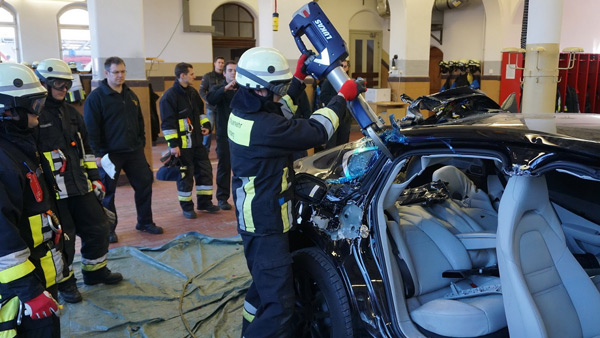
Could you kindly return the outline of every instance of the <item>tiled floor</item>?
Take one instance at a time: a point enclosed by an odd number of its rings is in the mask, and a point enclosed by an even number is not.
[[[190,220],[183,217],[177,198],[175,182],[167,182],[155,180],[153,187],[153,198],[152,203],[154,222],[164,228],[164,234],[154,235],[135,230],[136,218],[135,204],[133,198],[134,192],[130,185],[118,186],[116,196],[116,206],[119,218],[119,222],[116,232],[119,238],[119,242],[110,245],[110,249],[121,246],[132,246],[155,247],[166,243],[181,234],[194,231],[213,237],[228,237],[237,235],[235,214],[233,210],[223,211],[213,214],[198,212],[198,218]],[[167,144],[157,144],[153,149],[153,167],[157,170],[161,165],[159,160],[161,152],[167,149]],[[216,173],[217,158],[214,150],[215,144],[214,140],[209,156],[213,167],[213,177]],[[351,135],[352,140],[362,137],[360,132],[353,131]],[[78,238],[77,251],[79,251],[80,242]],[[229,203],[234,204],[231,196]],[[213,204],[217,199],[213,198]]]

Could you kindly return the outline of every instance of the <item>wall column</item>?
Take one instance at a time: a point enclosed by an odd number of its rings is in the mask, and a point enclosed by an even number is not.
[[[434,0],[399,0],[401,1],[389,1],[391,14],[390,21],[390,42],[389,56],[399,55],[396,63],[397,71],[391,71],[388,81],[391,88],[393,97],[397,100],[401,94],[405,93],[413,98],[429,94],[429,59],[431,24],[431,17]],[[392,62],[390,58],[389,63],[391,69]]]
[[[87,5],[90,18],[91,50],[93,76],[92,87],[96,88],[98,81],[105,78],[103,62],[109,57],[117,56],[123,59],[127,68],[126,84],[135,92],[139,99],[144,119],[146,140],[145,155],[151,166],[152,160],[149,94],[148,83],[145,72],[144,17],[143,0],[88,0]]]
[[[528,126],[548,132],[556,132],[555,122],[552,115],[555,111],[555,101],[558,76],[559,46],[561,34],[563,0],[529,0],[529,15],[527,31],[527,38],[525,64],[525,69],[523,75],[523,87],[522,112],[525,116]]]

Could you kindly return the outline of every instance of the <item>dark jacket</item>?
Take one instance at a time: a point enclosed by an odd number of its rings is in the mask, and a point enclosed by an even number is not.
[[[236,215],[238,222],[238,232],[249,235],[284,233],[288,231],[292,221],[292,206],[290,201],[293,197],[292,181],[293,183],[292,154],[297,151],[311,148],[326,142],[336,129],[339,121],[339,115],[343,113],[346,103],[342,97],[336,96],[327,107],[318,110],[308,119],[288,119],[283,116],[279,104],[257,96],[248,89],[240,88],[235,95],[231,105],[233,110],[229,118],[228,130],[233,176],[232,189],[236,206]]]
[[[222,83],[211,88],[207,96],[208,103],[214,106],[216,111],[215,117],[216,121],[216,133],[219,138],[227,138],[227,125],[229,117],[231,111],[230,104],[237,90],[229,90],[225,91],[224,89],[227,83]]]
[[[168,89],[162,96],[159,104],[161,119],[161,126],[165,139],[171,148],[178,147],[185,149],[202,146],[202,142],[203,136],[201,132],[201,127],[209,129],[211,128],[209,121],[204,114],[204,105],[198,93],[193,87],[189,86],[185,88],[176,80],[171,88]]]
[[[22,302],[29,301],[63,278],[64,265],[60,246],[54,244],[55,234],[49,225],[46,213],[50,210],[55,211],[55,197],[48,188],[52,183],[47,184],[48,177],[42,169],[42,163],[31,134],[21,135],[7,135],[4,123],[0,123],[0,128],[4,129],[0,136],[0,234],[0,299],[4,301],[16,295]]]
[[[222,73],[218,73],[213,70],[213,71],[207,73],[203,76],[200,87],[199,92],[200,95],[205,102],[207,102],[207,108],[211,110],[215,110],[215,106],[209,103],[207,99],[207,95],[212,87],[225,82],[225,78]]]
[[[122,93],[118,93],[109,87],[105,78],[96,89],[92,91],[85,101],[84,110],[84,119],[89,135],[90,144],[96,157],[101,157],[108,153],[115,153],[130,152],[144,147],[145,139],[144,122],[139,100],[135,93],[124,83]]]
[[[48,161],[59,190],[57,194],[59,199],[83,195],[91,191],[91,185],[90,180],[100,180],[95,158],[89,145],[87,131],[81,114],[74,108],[63,101],[58,102],[48,97],[43,111],[39,119],[39,127],[35,129],[34,134],[38,148]]]

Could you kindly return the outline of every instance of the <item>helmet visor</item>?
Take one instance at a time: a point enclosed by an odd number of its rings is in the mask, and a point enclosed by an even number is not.
[[[15,107],[21,107],[27,109],[29,113],[39,116],[43,110],[46,99],[46,94],[42,94],[44,95],[40,95],[21,97],[15,97]]]

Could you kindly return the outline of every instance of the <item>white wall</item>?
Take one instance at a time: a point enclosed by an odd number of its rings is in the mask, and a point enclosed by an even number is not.
[[[58,36],[58,30],[57,13],[65,6],[76,1],[65,0],[47,1],[15,0],[5,1],[12,6],[17,11],[18,31],[21,49],[19,55],[20,61],[26,61],[30,63],[34,61],[39,61],[48,58],[61,58],[61,51]]]
[[[462,8],[447,10],[444,13],[443,40],[441,45],[431,38],[431,45],[437,47],[444,52],[444,60],[473,59],[483,60],[483,54],[485,35],[485,11],[481,0],[470,0],[468,4]],[[495,38],[492,35],[488,38]]]
[[[568,47],[583,47],[586,53],[600,53],[600,29],[598,29],[598,24],[600,12],[600,1],[596,0],[564,0],[562,28],[561,41],[560,45],[561,49]]]

